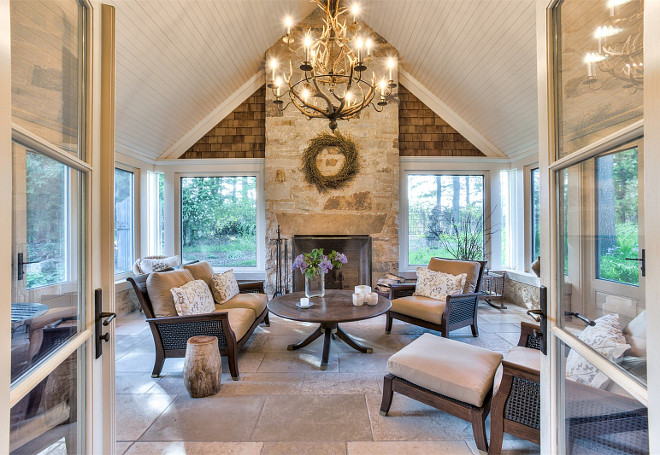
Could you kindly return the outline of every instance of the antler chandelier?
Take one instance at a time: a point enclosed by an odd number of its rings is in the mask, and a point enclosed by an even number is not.
[[[629,7],[625,14],[622,10],[624,5],[631,2],[631,0],[608,0],[608,4],[610,16],[607,22],[598,27],[594,32],[593,36],[598,42],[598,52],[588,52],[585,57],[585,63],[587,67],[587,84],[593,89],[601,88],[603,84],[598,84],[597,71],[607,73],[626,82],[625,87],[630,89],[632,93],[643,88],[643,14],[641,7],[631,12]]]
[[[376,84],[376,75],[372,72],[370,82],[362,78],[367,69],[366,63],[371,60],[373,43],[371,39],[360,35],[356,19],[360,8],[354,3],[351,10],[356,31],[354,36],[348,36],[348,26],[340,18],[348,9],[339,5],[341,0],[313,0],[325,14],[321,35],[315,38],[311,28],[306,32],[303,41],[304,59],[298,67],[302,72],[299,78],[294,78],[293,62],[289,61],[289,73],[277,76],[278,62],[273,58],[269,63],[271,78],[268,86],[272,91],[275,98],[273,102],[281,112],[291,104],[309,118],[325,118],[329,120],[329,127],[333,132],[337,127],[337,120],[347,120],[355,117],[361,111],[370,105],[378,112],[382,111],[397,84],[393,82],[392,71],[396,64],[394,58],[388,58],[389,79],[382,78]],[[291,47],[295,40],[291,33],[292,20],[288,17],[285,22],[288,31],[283,39],[291,51],[296,52]],[[284,105],[283,97],[289,94],[290,102]],[[378,101],[373,104],[377,93]]]

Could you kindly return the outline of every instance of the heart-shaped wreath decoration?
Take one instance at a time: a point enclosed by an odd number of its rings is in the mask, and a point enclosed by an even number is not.
[[[356,176],[359,171],[358,151],[357,147],[350,136],[346,135],[342,135],[339,131],[335,131],[334,134],[324,132],[309,140],[308,145],[303,154],[302,161],[302,169],[307,182],[316,186],[319,191],[323,193],[331,189],[341,188]],[[341,169],[333,175],[327,176],[323,175],[317,165],[317,158],[320,153],[328,147],[336,147],[341,154],[346,158]]]

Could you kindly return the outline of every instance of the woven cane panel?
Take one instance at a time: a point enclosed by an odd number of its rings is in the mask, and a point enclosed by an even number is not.
[[[610,454],[648,454],[648,416],[645,412],[623,412],[605,415],[596,412],[594,416],[568,419],[569,437],[576,445],[586,445],[590,447],[598,447],[598,452]]]
[[[538,383],[526,380],[518,377],[514,377],[511,390],[507,399],[504,412],[504,418],[527,426],[536,429],[540,429],[540,388]]]
[[[403,290],[392,290],[392,299],[400,298],[408,296],[412,296],[414,292],[414,287],[413,289]]]
[[[218,338],[219,349],[227,348],[226,338],[219,320],[217,321],[202,321],[185,323],[169,324],[161,324],[157,326],[163,342],[164,350],[186,349],[188,339],[194,336],[202,335],[215,336]]]
[[[474,315],[474,310],[476,302],[476,297],[470,297],[468,298],[461,298],[451,299],[451,307],[448,320],[449,325],[472,319]]]
[[[261,293],[260,289],[256,288],[251,288],[247,289],[244,289],[240,290],[240,293],[243,294],[253,293],[257,294]]]
[[[531,348],[539,350],[541,349],[542,337],[541,333],[536,335],[529,335],[526,342],[525,347]]]

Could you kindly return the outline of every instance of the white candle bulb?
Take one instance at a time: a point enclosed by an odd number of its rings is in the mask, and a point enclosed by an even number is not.
[[[288,36],[291,32],[291,29],[293,22],[292,18],[289,16],[288,15],[285,19],[285,25],[287,29],[287,34]]]
[[[389,69],[389,80],[392,81],[393,79],[392,75],[393,73],[393,69],[395,65],[395,61],[394,58],[390,57],[388,60],[387,65]]]
[[[308,33],[305,37],[304,41],[304,45],[307,49],[308,48],[310,47],[312,43],[312,39],[310,35]]]
[[[361,52],[362,48],[364,45],[364,43],[361,37],[358,37],[356,41],[357,53],[357,58],[358,62],[361,62]]]
[[[302,97],[305,102],[307,102],[308,99],[310,94],[308,89],[303,89],[302,93]]]
[[[385,79],[381,79],[379,83],[379,87],[381,92],[381,96],[384,96],[386,88],[386,83]]]
[[[371,39],[367,39],[366,41],[367,55],[370,56],[371,54],[371,48],[373,44],[373,43]]]
[[[272,58],[269,63],[269,67],[271,68],[272,72],[272,80],[276,79],[275,78],[275,74],[278,64],[277,65],[277,60],[274,58]]]
[[[351,7],[351,12],[353,16],[353,21],[355,22],[357,21],[357,17],[360,9],[359,4],[355,3],[353,3]]]

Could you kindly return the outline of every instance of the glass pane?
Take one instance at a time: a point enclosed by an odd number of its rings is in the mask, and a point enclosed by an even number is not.
[[[572,153],[643,118],[643,0],[564,0],[555,11],[556,36],[555,65],[557,149],[557,159]]]
[[[81,426],[85,423],[84,408],[84,387],[83,376],[77,373],[85,370],[84,344],[63,362],[48,376],[10,410],[10,454],[69,454],[84,453],[82,438],[84,432]],[[66,330],[61,328],[48,328],[43,335],[51,340],[66,339],[67,335]]]
[[[81,17],[84,13],[82,6],[76,0],[11,0],[10,5],[11,30],[12,86],[12,115],[15,123],[51,143],[75,155],[79,155],[79,140],[83,101],[80,94],[83,84],[81,77],[83,65]]]
[[[82,295],[81,288],[81,258],[84,239],[80,232],[82,218],[83,176],[59,162],[14,143],[13,148],[14,167],[13,190],[13,235],[14,243],[11,315],[12,366],[11,377],[14,381],[61,345],[59,340],[52,341],[44,334],[48,329],[56,327],[66,331],[69,337],[75,335],[79,329],[80,312]]]
[[[630,258],[637,258],[639,254],[638,200],[638,154],[636,148],[596,158],[596,174],[598,181],[598,189],[596,194],[597,222],[597,278],[635,285],[639,284],[639,267],[636,261],[626,260]]]
[[[500,195],[501,217],[500,223],[501,233],[501,263],[502,267],[508,267],[513,268],[513,256],[512,251],[513,243],[510,237],[511,233],[511,202],[510,171],[500,171]]]
[[[408,265],[427,265],[431,257],[445,257],[463,259],[483,259],[485,255],[485,241],[489,240],[490,231],[484,232],[484,206],[484,176],[450,175],[408,175],[408,210],[409,214],[408,233]]]
[[[256,176],[241,176],[239,177],[199,177],[181,178],[181,227],[182,259],[184,263],[193,260],[207,260],[215,267],[257,267],[256,220]]]
[[[560,422],[563,429],[565,449],[562,453],[573,454],[649,454],[648,425],[648,411],[646,407],[631,396],[621,387],[577,353],[564,344],[560,342],[561,349],[560,380],[560,398],[563,403],[564,415]]]
[[[637,186],[637,149],[634,148],[590,159],[556,172],[559,198],[557,205],[559,239],[564,239],[557,244],[560,269],[571,263],[570,269],[558,270],[560,303],[560,325],[596,352],[604,356],[613,364],[642,383],[646,383],[646,319],[643,283],[640,279],[638,262],[625,259],[637,257],[641,241],[637,227],[638,217],[637,205],[640,195]],[[607,272],[609,279],[602,279]],[[633,281],[640,285],[630,286]]]
[[[134,259],[134,173],[119,169],[115,169],[115,228],[114,232],[115,248],[115,274],[123,273],[131,271]]]
[[[540,255],[540,179],[539,168],[531,170],[531,210],[532,216],[531,222],[532,244],[532,255],[531,262],[535,261]]]
[[[164,188],[164,174],[160,173],[158,175],[158,207],[159,229],[159,254],[162,254],[165,248],[164,241],[165,243],[165,227],[164,212],[165,214],[164,205],[164,197],[165,193]]]

